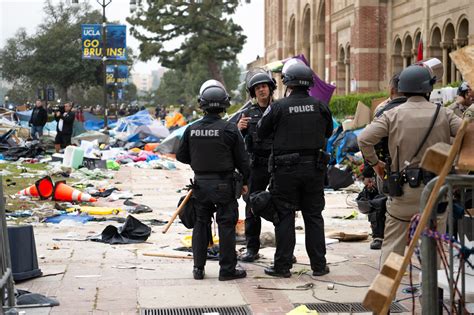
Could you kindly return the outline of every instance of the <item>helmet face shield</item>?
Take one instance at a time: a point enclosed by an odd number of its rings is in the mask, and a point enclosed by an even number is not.
[[[223,84],[216,80],[208,80],[202,84],[198,101],[201,108],[205,109],[212,108],[226,108],[230,106],[230,98]]]
[[[289,87],[304,87],[308,88],[308,89],[314,85],[313,72],[304,62],[298,59],[293,58],[287,61],[284,66],[282,70],[282,80],[285,85]]]
[[[199,95],[202,95],[204,91],[210,87],[215,86],[217,86],[225,90],[225,89],[224,85],[220,82],[216,80],[212,79],[213,80],[208,80],[203,83],[200,88]]]
[[[285,75],[288,70],[289,67],[296,64],[303,64],[304,66],[304,62],[299,59],[293,58],[284,63],[282,70],[282,75]]]
[[[439,59],[435,58],[429,58],[431,59],[422,60],[414,64],[422,66],[426,68],[430,71],[431,77],[436,79],[436,83],[442,80],[444,69],[442,62]]]

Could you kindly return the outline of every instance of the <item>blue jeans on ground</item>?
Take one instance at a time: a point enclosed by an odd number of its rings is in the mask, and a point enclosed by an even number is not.
[[[39,138],[43,136],[43,126],[31,126],[31,136],[33,140],[39,140]],[[38,134],[38,136],[35,135]]]

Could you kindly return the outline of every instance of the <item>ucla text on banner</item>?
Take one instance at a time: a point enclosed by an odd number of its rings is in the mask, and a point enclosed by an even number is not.
[[[99,24],[82,24],[82,59],[102,59],[102,26]],[[108,60],[127,60],[126,51],[126,25],[107,25],[107,40],[106,47]]]
[[[116,81],[119,85],[125,85],[129,83],[127,82],[128,76],[128,66],[126,65],[107,65],[106,70],[106,81],[107,85],[114,85]]]

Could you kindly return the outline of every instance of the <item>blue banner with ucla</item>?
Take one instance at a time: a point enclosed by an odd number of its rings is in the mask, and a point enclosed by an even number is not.
[[[128,80],[128,66],[126,65],[107,65],[106,70],[106,81],[108,85],[114,85],[116,81],[119,85],[127,85],[128,83],[127,78]]]
[[[102,26],[99,24],[82,24],[82,59],[98,60],[102,59],[103,54],[102,53],[103,48],[102,45]],[[127,60],[126,51],[126,25],[106,25],[107,31],[107,38],[106,47],[108,60]]]

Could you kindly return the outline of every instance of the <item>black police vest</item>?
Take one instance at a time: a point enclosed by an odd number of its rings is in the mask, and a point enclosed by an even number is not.
[[[281,114],[274,136],[274,151],[280,151],[295,152],[303,150],[318,150],[324,147],[325,143],[325,134],[328,122],[323,116],[321,106],[325,106],[312,97],[293,97],[289,97],[278,101]]]
[[[188,127],[189,129],[189,142],[191,161],[190,165],[195,172],[220,172],[233,171],[235,167],[233,159],[232,150],[224,141],[224,132],[226,127],[229,122],[221,120],[218,120],[210,124],[203,124],[202,122],[198,122]]]
[[[247,130],[247,134],[245,137],[245,141],[247,149],[249,153],[263,152],[267,151],[269,155],[272,145],[272,139],[268,138],[264,139],[260,139],[257,135],[257,124],[263,115],[262,111],[258,105],[252,105],[252,107],[245,112],[245,116],[251,118],[248,125]]]

